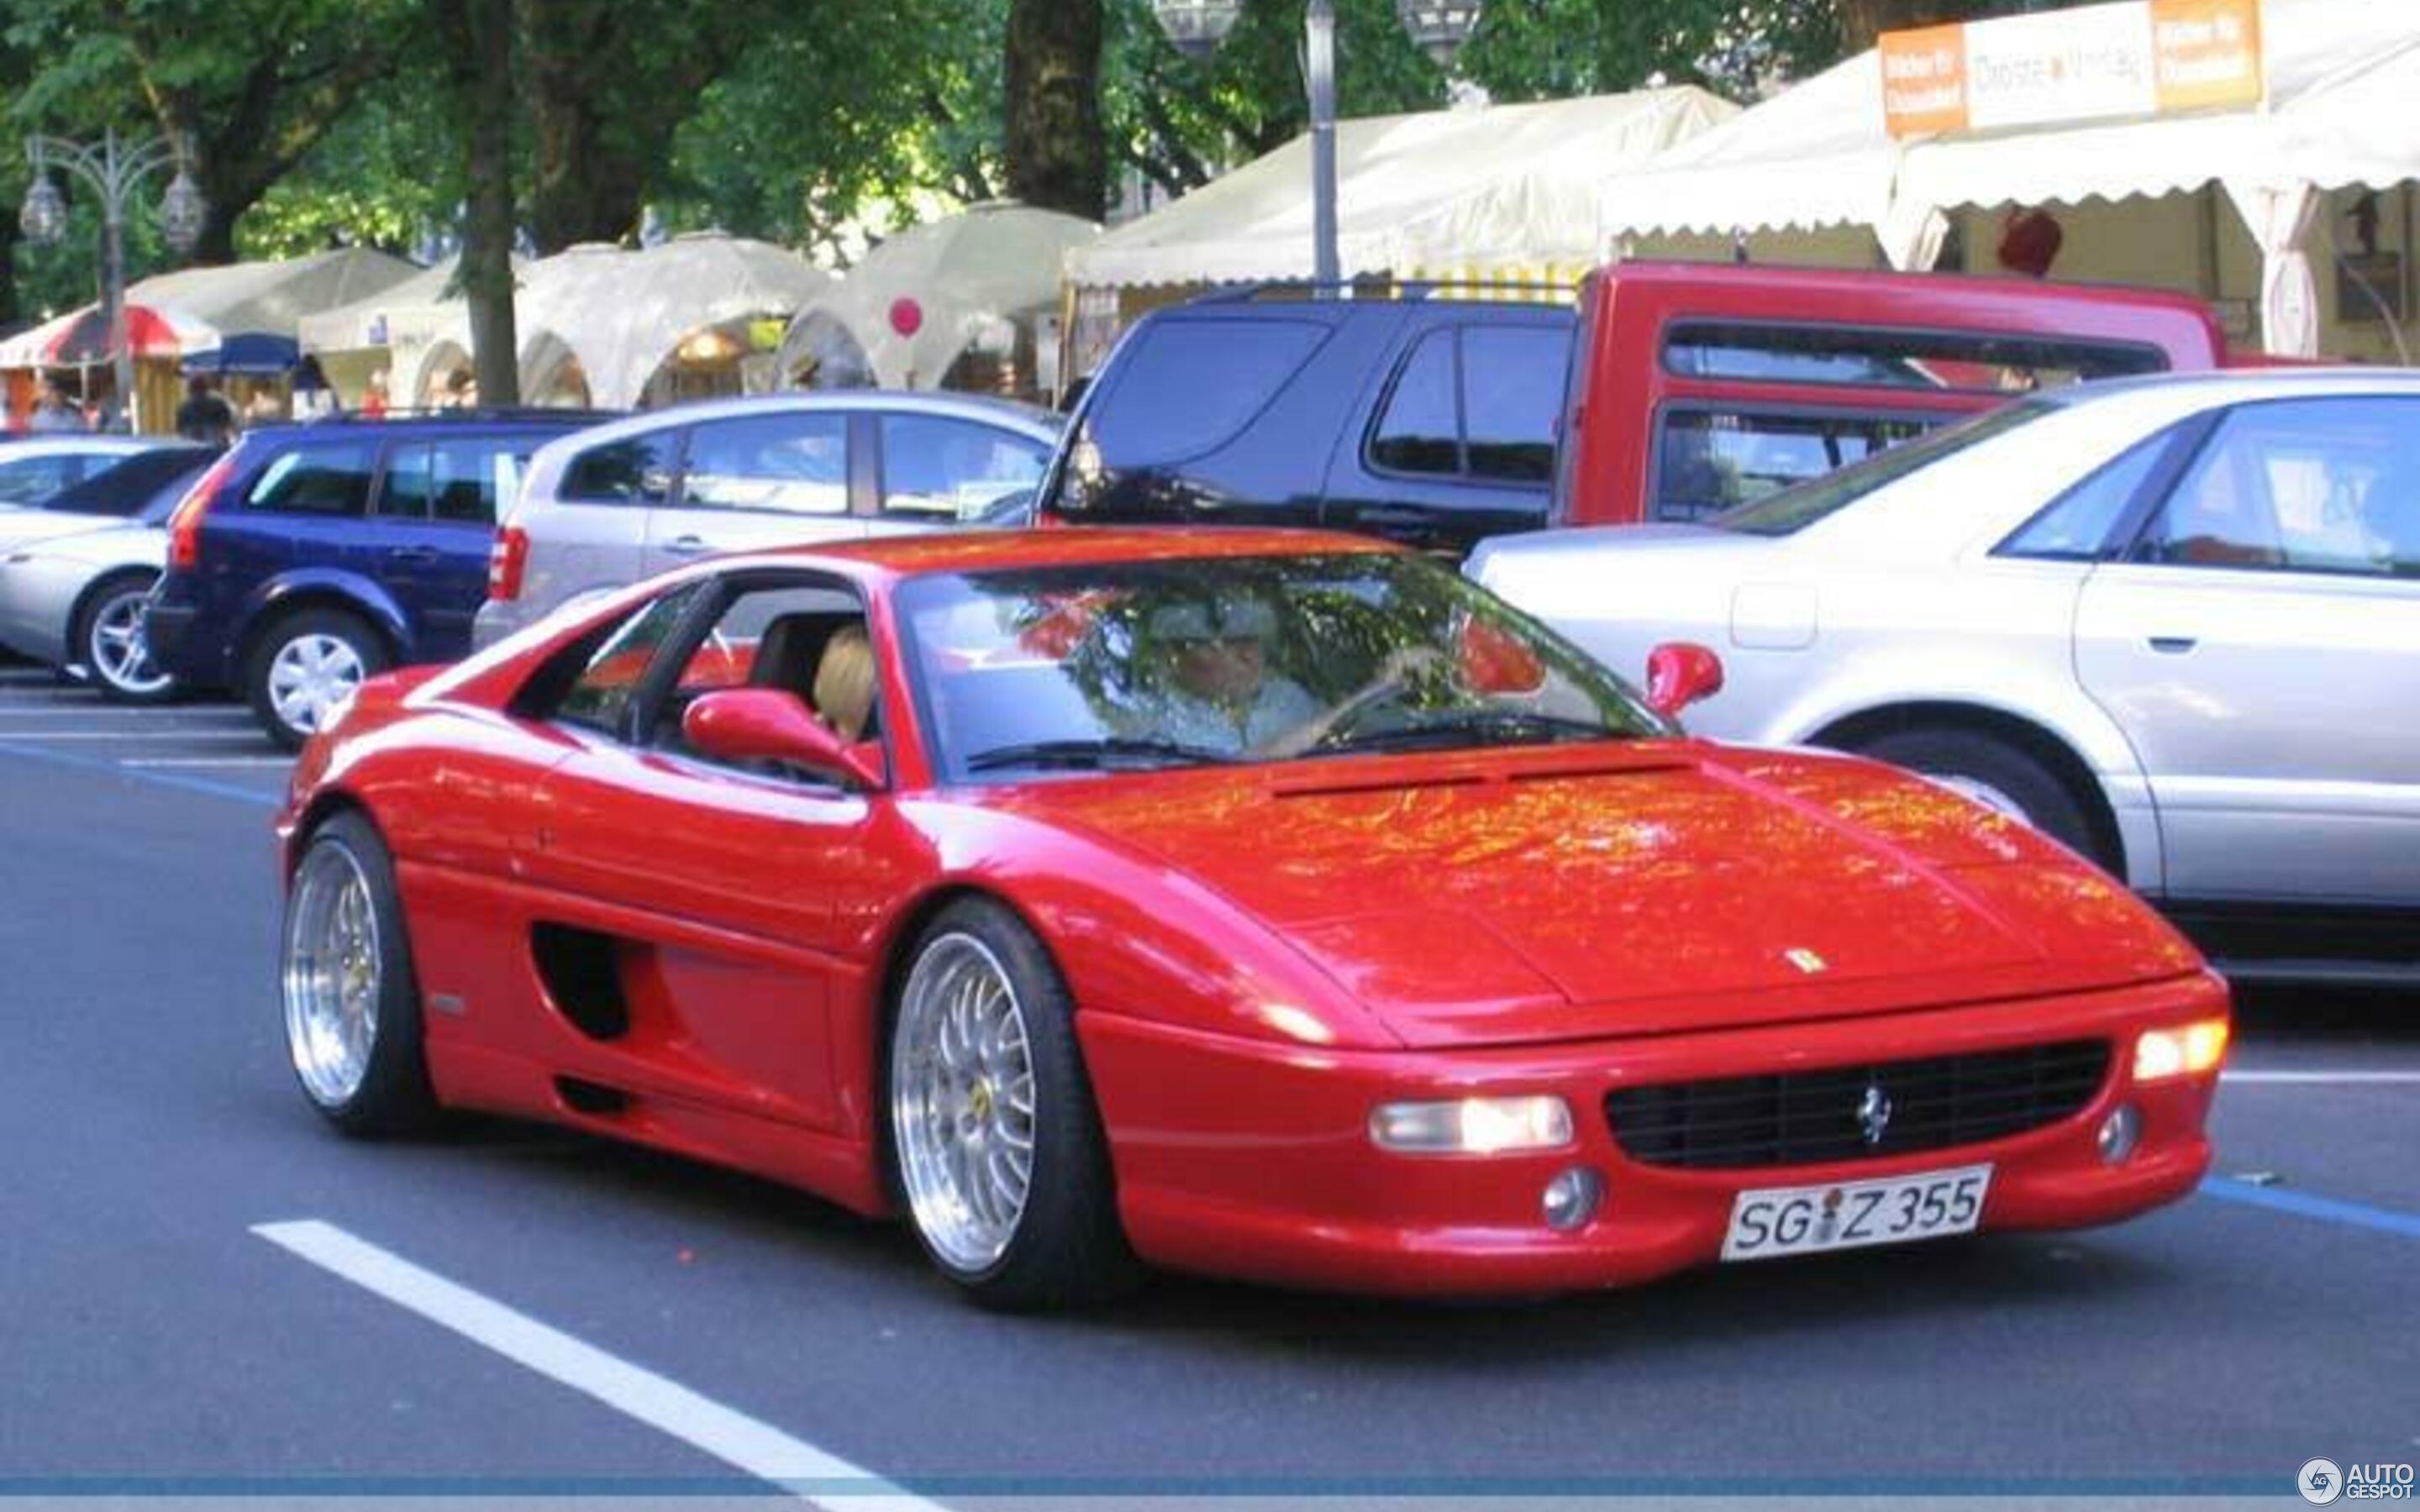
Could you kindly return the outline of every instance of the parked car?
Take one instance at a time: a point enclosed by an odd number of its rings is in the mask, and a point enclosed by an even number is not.
[[[1842,747],[1916,768],[2042,828],[2155,898],[2239,971],[2420,980],[2420,378],[2407,372],[2285,370],[2094,385],[2040,395],[1692,527],[1652,527],[1543,533],[1485,543],[1469,574],[1618,668],[1637,668],[1653,644],[1682,637],[1722,649],[1730,683],[1698,716],[1699,728],[1727,739]]]
[[[220,453],[213,447],[164,447],[130,457],[63,492],[42,507],[0,515],[0,645],[93,682],[106,697],[129,702],[163,702],[175,695],[174,682],[151,661],[144,635],[144,616],[165,553],[164,522],[185,492]]]
[[[487,603],[479,609],[473,640],[484,648],[568,601],[615,589],[704,554],[735,549],[845,540],[959,522],[999,523],[1027,503],[1059,436],[1061,417],[1032,406],[971,394],[833,390],[705,403],[633,417],[546,448],[535,455],[520,500],[496,540]]]
[[[1541,527],[1697,518],[1835,468],[2015,395],[2083,378],[2217,366],[2226,360],[2220,328],[2206,303],[2160,291],[1954,275],[1637,261],[1611,264],[1585,281],[1576,320],[1567,308],[1445,298],[1422,285],[1397,298],[1311,299],[1298,285],[1221,294],[1144,316],[1112,353],[1078,407],[1068,447],[1041,487],[1040,513],[1066,522],[1284,523],[1359,530],[1458,556],[1485,536]]]
[[[1134,1261],[1342,1290],[1526,1293],[1629,1283],[1687,1267],[1965,1233],[2111,1222],[2193,1192],[2211,1157],[2203,1127],[2229,1029],[2226,990],[2182,938],[2120,887],[2020,824],[1900,771],[1831,753],[1731,750],[1683,737],[1665,714],[1720,675],[1702,650],[1665,656],[1655,702],[1422,556],[1357,537],[1263,532],[1024,531],[923,536],[712,560],[560,615],[460,666],[377,678],[301,757],[279,824],[287,881],[280,980],[291,1061],[309,1103],[349,1134],[399,1133],[444,1107],[482,1108],[659,1146],[792,1182],[866,1214],[903,1211],[941,1274],[986,1304],[1063,1304],[1115,1289]]]
[[[39,505],[58,492],[125,459],[172,443],[160,439],[93,434],[52,434],[0,439],[0,508],[22,508]]]
[[[532,454],[542,441],[596,422],[594,413],[543,409],[276,426],[250,431],[193,487],[169,522],[166,567],[147,613],[147,646],[159,668],[190,690],[235,689],[247,698],[271,738],[294,748],[368,674],[399,663],[452,660],[469,650],[471,623],[484,594],[497,516],[510,506]]]

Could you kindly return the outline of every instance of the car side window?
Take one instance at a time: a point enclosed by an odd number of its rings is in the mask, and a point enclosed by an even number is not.
[[[616,739],[630,739],[632,715],[646,674],[659,650],[681,623],[703,585],[692,584],[661,596],[628,616],[597,641],[565,688],[540,715],[599,732]]]
[[[840,412],[793,412],[697,424],[690,433],[683,484],[685,507],[739,509],[817,516],[845,515],[848,510],[847,416]]]
[[[1096,409],[1092,422],[1105,460],[1112,469],[1145,467],[1190,458],[1232,439],[1303,366],[1326,335],[1327,327],[1309,320],[1170,319],[1137,330],[1119,362],[1109,404]]]
[[[2094,561],[2110,548],[2113,536],[2133,501],[2141,494],[2181,437],[2174,427],[2138,443],[2071,486],[1995,548],[1995,555],[2054,561]]]
[[[1014,432],[976,422],[933,415],[886,414],[879,418],[882,472],[881,500],[884,512],[962,520],[974,518],[1005,495],[1036,487],[1048,459],[1048,448]]]
[[[12,459],[0,464],[0,505],[33,505],[78,481],[84,474],[85,458],[75,455],[52,455]]]
[[[376,444],[363,440],[296,445],[276,457],[264,469],[244,496],[243,507],[250,511],[287,515],[358,518],[366,513],[375,464]]]
[[[2227,413],[2155,514],[2133,550],[2137,561],[2177,565],[2376,576],[2420,577],[2420,401],[2354,396],[2242,404]]]
[[[510,508],[516,497],[530,443],[508,438],[456,439],[398,446],[390,452],[376,511],[381,516],[491,527]]]
[[[1928,420],[1852,412],[1763,412],[1668,408],[1661,417],[1657,446],[1652,519],[1690,521],[1768,497],[1790,486],[1865,459],[1931,428]]]
[[[1450,476],[1462,471],[1454,327],[1442,327],[1425,333],[1404,362],[1378,421],[1368,453],[1373,465],[1388,471]]]
[[[582,502],[657,504],[667,501],[676,462],[678,433],[669,429],[609,442],[590,449],[574,457],[566,468],[560,492],[565,501]]]
[[[669,695],[655,712],[647,745],[692,755],[682,732],[682,718],[690,702],[709,693],[741,687],[764,688],[792,695],[830,728],[855,740],[877,737],[872,654],[863,608],[854,594],[842,586],[787,580],[749,588],[736,594],[689,651]]]
[[[1472,327],[1463,329],[1461,374],[1467,471],[1474,477],[1505,482],[1540,483],[1551,480],[1555,464],[1555,427],[1560,405],[1572,337],[1568,331],[1538,327]]]

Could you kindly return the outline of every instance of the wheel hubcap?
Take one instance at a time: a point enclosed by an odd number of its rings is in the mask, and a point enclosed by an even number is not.
[[[95,615],[87,653],[93,672],[119,690],[139,695],[163,691],[172,679],[156,666],[148,651],[145,619],[147,593],[131,592],[114,595],[103,603]]]
[[[1016,1232],[1031,1189],[1035,1122],[1034,1077],[1022,1011],[1004,966],[987,948],[970,936],[954,933],[938,940],[920,956],[905,989],[893,1041],[891,1098],[894,1135],[907,1198],[919,1230],[948,1266],[975,1273],[999,1260]]]
[[[282,645],[271,659],[268,678],[269,700],[281,722],[304,734],[318,730],[339,704],[351,696],[366,673],[360,653],[342,638],[323,633],[299,636]]]
[[[306,1090],[320,1104],[338,1107],[355,1096],[365,1077],[377,1033],[380,975],[378,924],[366,877],[352,853],[340,843],[327,842],[312,847],[296,880],[288,916],[282,982],[290,1055]]]

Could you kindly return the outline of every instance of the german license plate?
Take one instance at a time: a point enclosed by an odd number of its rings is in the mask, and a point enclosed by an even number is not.
[[[1769,1258],[1949,1236],[1973,1231],[1978,1226],[1993,1166],[1983,1165],[1878,1180],[1801,1187],[1749,1190],[1738,1194],[1720,1257],[1727,1261]]]

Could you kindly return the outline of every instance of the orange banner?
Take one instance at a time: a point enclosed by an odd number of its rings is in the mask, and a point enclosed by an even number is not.
[[[1886,129],[1893,137],[1961,130],[1966,125],[1965,26],[1957,23],[1884,34],[1878,42]]]
[[[2221,106],[2257,104],[2264,93],[2259,0],[2151,0],[2157,105],[2162,112]]]
[[[2048,125],[2257,104],[2264,95],[2260,0],[2118,0],[2057,11],[1887,33],[1880,39],[1878,51],[1886,130],[1893,137]]]

